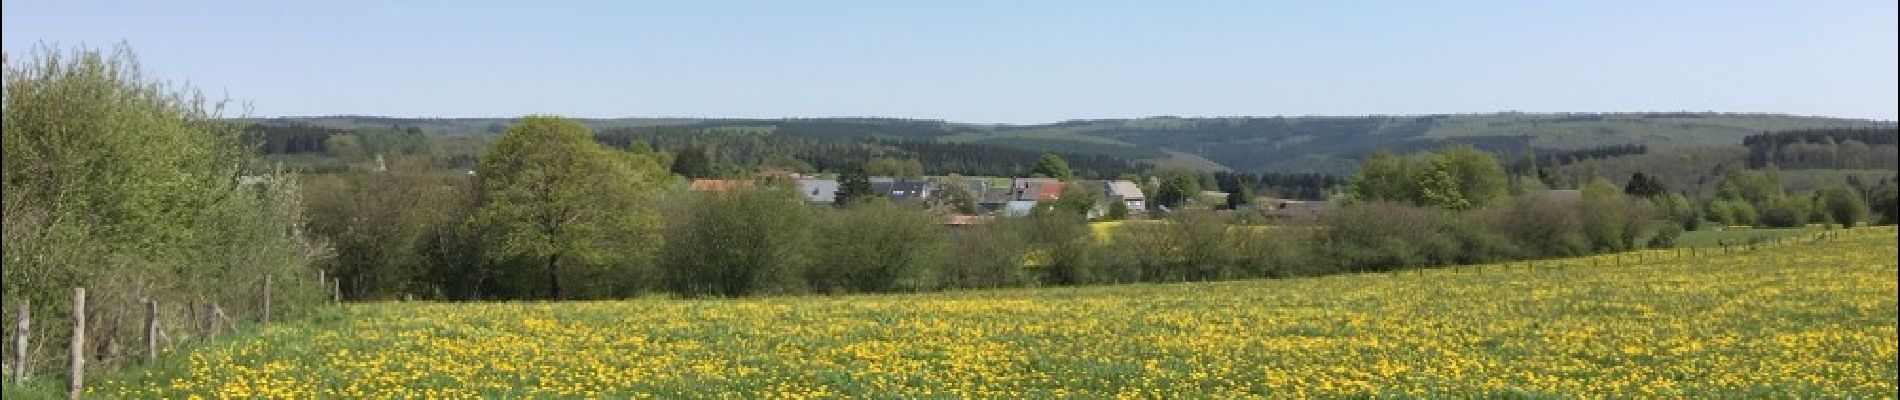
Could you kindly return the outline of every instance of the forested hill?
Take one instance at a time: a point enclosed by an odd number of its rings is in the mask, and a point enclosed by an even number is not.
[[[580,120],[596,129],[674,127],[683,132],[726,132],[820,139],[860,139],[867,138],[985,144],[1024,150],[1104,155],[1147,163],[1258,172],[1314,172],[1348,175],[1364,155],[1383,149],[1407,153],[1462,143],[1501,152],[1581,150],[1609,146],[1641,145],[1653,150],[1741,144],[1744,138],[1764,132],[1822,128],[1895,127],[1895,122],[1769,114],[1680,113],[1548,114],[1498,113],[1416,116],[1299,117],[1151,118],[1082,120],[1033,125],[970,124],[930,120],[870,118],[750,119],[625,118]],[[267,123],[300,123],[342,129],[413,127],[432,134],[479,136],[499,133],[513,120],[502,118],[404,118],[359,116],[271,118],[255,121]]]

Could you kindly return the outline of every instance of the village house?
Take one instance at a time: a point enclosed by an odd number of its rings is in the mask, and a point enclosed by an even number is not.
[[[797,189],[801,197],[807,202],[829,204],[834,203],[836,198],[836,193],[839,187],[838,181],[830,179],[797,179]]]
[[[888,177],[872,177],[870,181],[873,193],[887,198],[894,202],[904,202],[912,200],[926,199],[933,185],[927,182],[902,180]]]
[[[1145,195],[1136,183],[1128,180],[1113,180],[1104,182],[1104,193],[1108,201],[1122,202],[1131,213],[1139,213],[1146,209],[1146,202]]]

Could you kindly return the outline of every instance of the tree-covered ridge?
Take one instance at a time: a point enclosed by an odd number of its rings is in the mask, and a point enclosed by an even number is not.
[[[1732,145],[1747,136],[1769,131],[1822,128],[1893,128],[1894,122],[1768,114],[1696,113],[1565,113],[1553,114],[1495,113],[1413,116],[1311,116],[1199,118],[1177,117],[1077,120],[1045,124],[1011,125],[959,123],[935,120],[880,118],[735,119],[639,118],[576,120],[597,130],[668,127],[680,132],[716,131],[766,133],[786,137],[842,139],[901,139],[915,141],[973,143],[1031,151],[1114,156],[1136,162],[1165,159],[1170,151],[1201,157],[1242,172],[1308,172],[1349,175],[1364,157],[1381,149],[1405,155],[1463,144],[1499,153],[1565,151],[1617,146],[1644,146],[1651,149]],[[295,117],[264,120],[273,123],[297,122],[331,128],[356,129],[405,126],[440,135],[493,136],[514,120],[501,118],[442,119],[341,116],[337,117]]]
[[[1750,168],[1765,168],[1771,165],[1784,169],[1900,169],[1900,155],[1896,155],[1896,146],[1900,144],[1900,129],[1889,128],[1840,128],[1806,129],[1763,133],[1746,137],[1742,143],[1748,148],[1747,162]]]
[[[662,126],[652,127],[607,129],[595,136],[603,144],[624,149],[638,147],[675,152],[690,150],[704,152],[713,164],[714,175],[735,175],[747,171],[773,168],[804,172],[821,171],[839,172],[859,167],[881,158],[913,159],[921,163],[923,173],[932,175],[1027,176],[1044,153],[983,144],[937,142],[922,140],[870,138],[866,139],[787,135],[778,130],[770,134],[713,127]],[[1107,155],[1061,153],[1079,177],[1098,179],[1110,178],[1143,170],[1145,166]]]

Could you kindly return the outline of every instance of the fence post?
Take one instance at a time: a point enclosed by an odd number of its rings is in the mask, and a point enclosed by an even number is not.
[[[16,356],[14,366],[13,377],[15,383],[22,382],[26,379],[28,367],[28,334],[30,323],[30,302],[22,300],[18,306],[18,317],[14,342]]]
[[[73,324],[69,355],[70,367],[69,399],[78,399],[83,391],[84,385],[83,381],[85,357],[84,353],[86,317],[85,311],[86,295],[84,288],[74,288],[72,311]]]
[[[340,280],[334,278],[331,282],[332,296],[332,300],[333,304],[340,304],[341,291],[340,286]]]
[[[262,298],[261,324],[269,324],[271,319],[271,295],[273,283],[273,277],[267,274],[264,280]]]
[[[144,325],[143,323],[146,354],[144,358],[147,366],[154,365],[159,351],[158,344],[157,305],[154,300],[147,299],[143,301],[144,315]]]
[[[221,326],[218,321],[218,317],[221,312],[218,308],[215,303],[207,303],[205,306],[205,322],[207,330],[206,335],[207,339],[214,339],[221,334]]]

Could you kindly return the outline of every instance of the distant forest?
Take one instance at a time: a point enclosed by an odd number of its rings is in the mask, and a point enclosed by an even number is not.
[[[983,176],[1027,176],[1043,152],[981,144],[949,143],[899,139],[849,139],[854,136],[787,135],[782,130],[771,134],[751,133],[732,129],[673,126],[612,128],[597,133],[597,141],[621,149],[642,145],[652,149],[673,152],[689,149],[703,150],[714,163],[742,170],[772,167],[798,171],[843,171],[860,167],[875,158],[916,159],[921,163],[925,174],[936,175],[957,174]],[[1077,176],[1089,179],[1109,179],[1146,170],[1151,166],[1107,155],[1056,153],[1065,159]]]
[[[1766,168],[1772,166],[1782,169],[1900,169],[1900,155],[1896,154],[1896,145],[1900,145],[1900,128],[1836,128],[1831,129],[1806,129],[1764,133],[1746,137],[1743,142],[1748,149],[1747,164],[1749,168]]]

